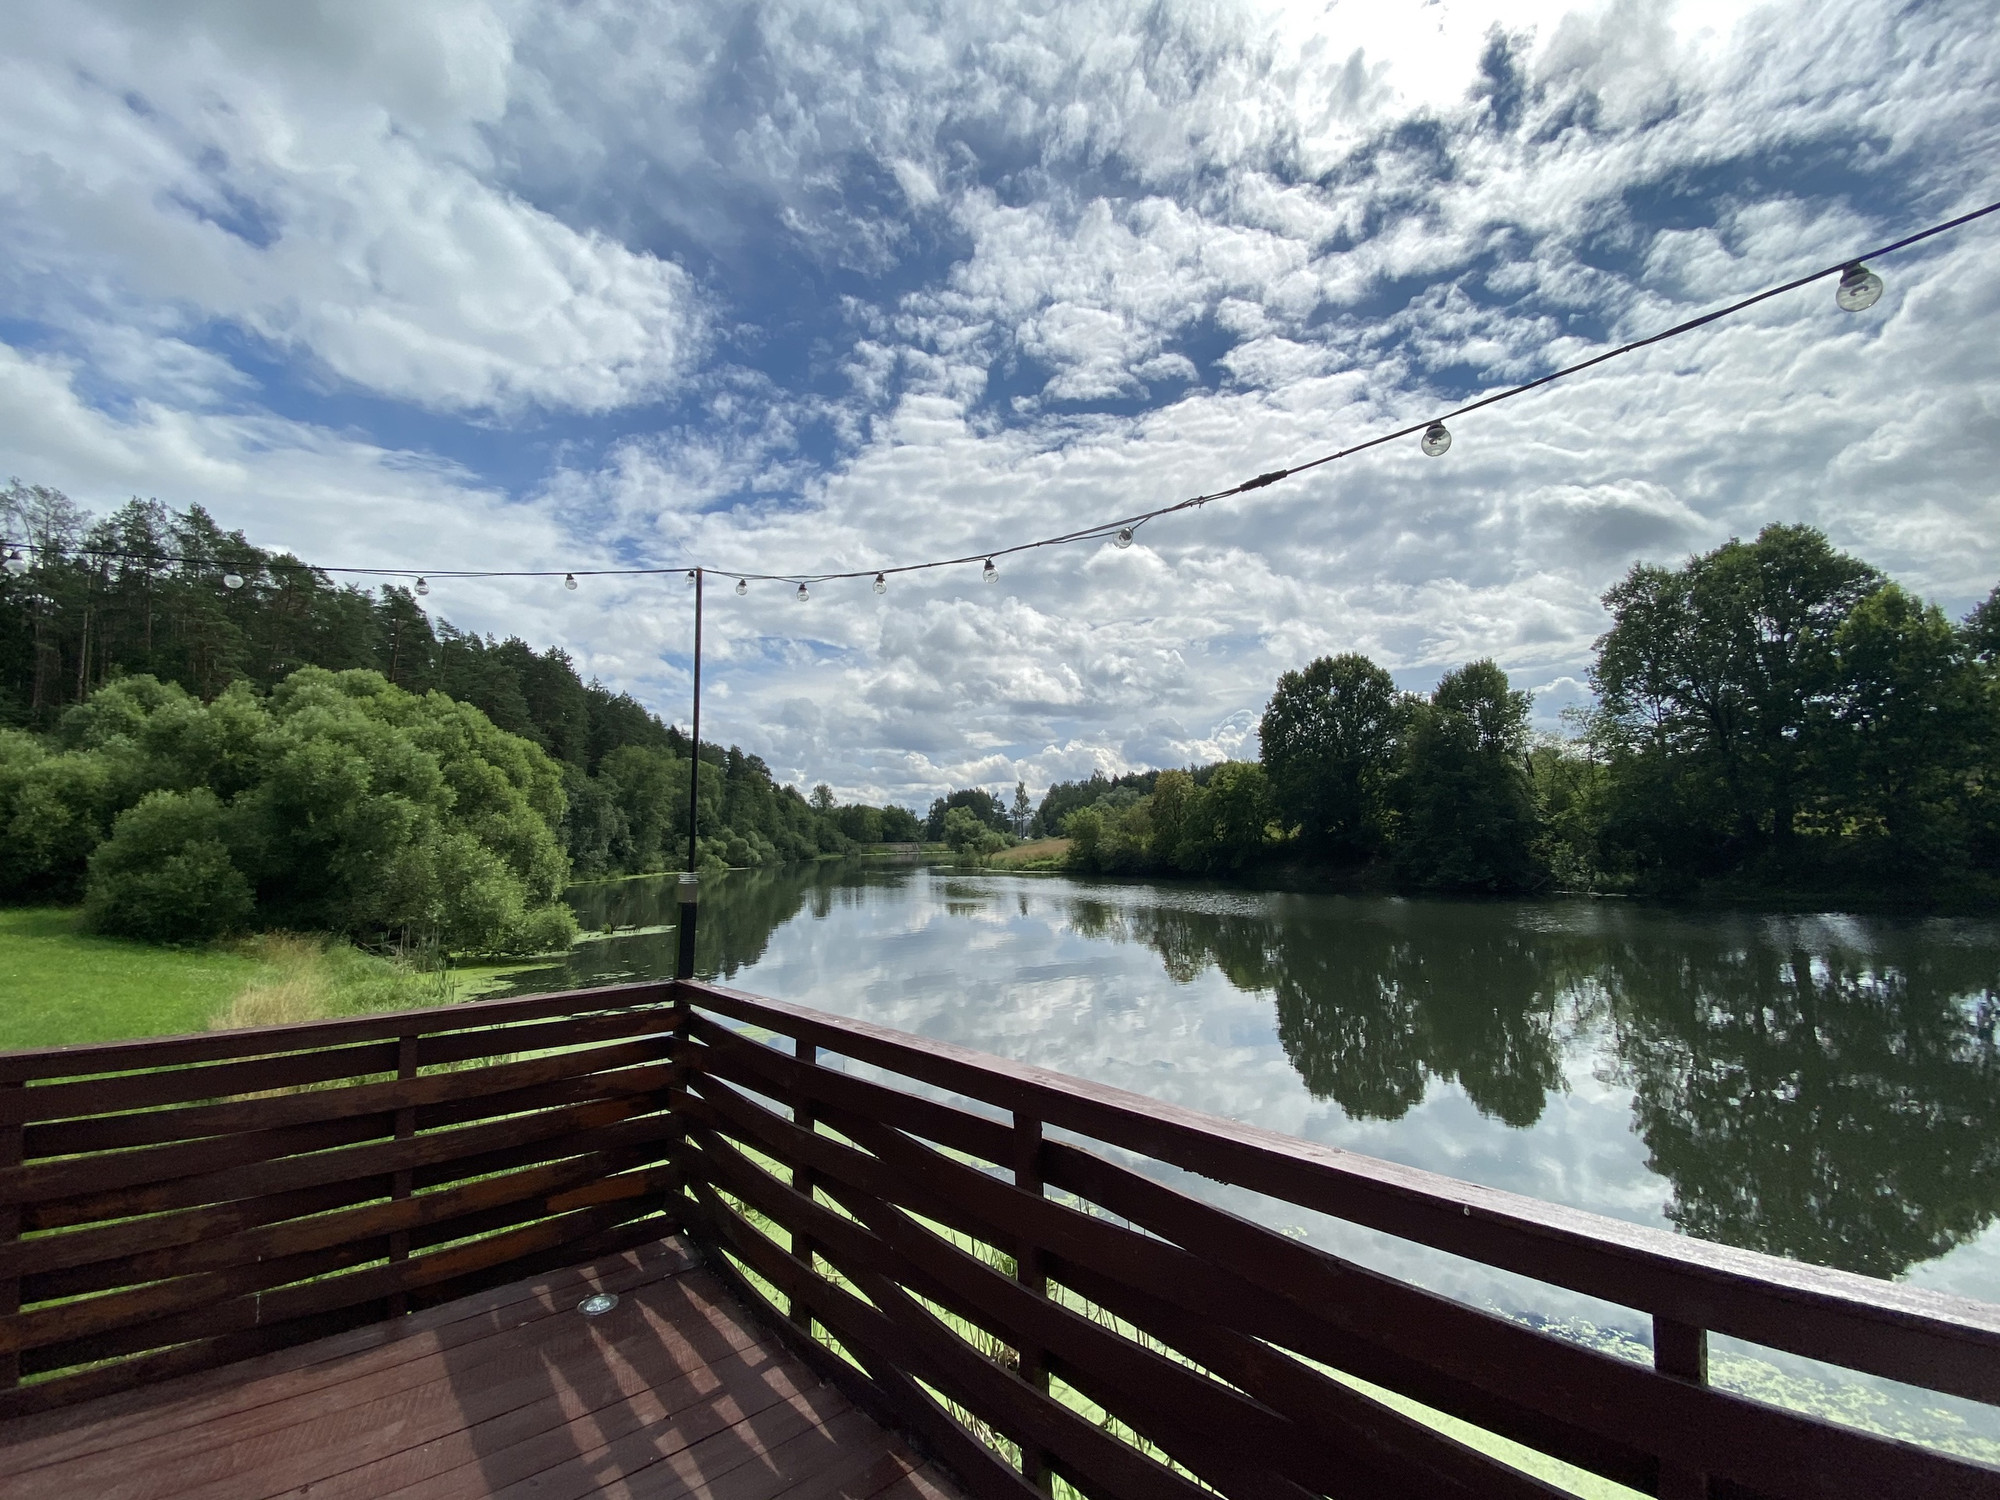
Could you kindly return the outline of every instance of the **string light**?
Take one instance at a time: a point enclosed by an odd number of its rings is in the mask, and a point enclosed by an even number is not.
[[[807,601],[810,597],[808,587],[805,582],[800,582],[795,597],[796,601],[801,602]]]
[[[1130,546],[1138,527],[1151,520],[1251,492],[1369,450],[1420,433],[1422,451],[1431,456],[1441,456],[1451,445],[1447,422],[1582,373],[1604,363],[1694,331],[1827,277],[1837,276],[1836,304],[1845,311],[1861,311],[1873,306],[1883,292],[1882,278],[1865,264],[2000,211],[2000,202],[1994,202],[1838,263],[1775,285],[1699,316],[1420,421],[1291,466],[1262,473],[1234,485],[1124,517],[989,551],[880,569],[809,574],[799,582],[797,599],[809,598],[807,583],[873,578],[878,592],[886,591],[887,575],[966,565],[984,559],[983,578],[996,580],[995,558],[1045,547],[1109,538],[1120,548]],[[212,559],[133,554],[91,548],[97,557],[121,557],[153,566],[169,563],[212,566]],[[440,577],[471,578],[553,577],[554,570],[443,570]],[[317,573],[397,579],[410,577],[408,569],[314,566]],[[655,577],[682,570],[677,566],[591,570],[594,576]],[[30,565],[15,549],[4,560],[8,572],[26,573]],[[746,592],[749,579],[789,581],[784,575],[738,574],[738,594]],[[413,592],[428,595],[428,579],[419,575]],[[690,586],[696,581],[696,569],[685,569]],[[44,550],[32,543],[22,544],[30,553]]]
[[[566,573],[564,579],[564,587],[570,591],[575,591],[580,587],[574,573]]]
[[[240,590],[244,585],[245,581],[242,575],[233,572],[223,574],[222,581],[225,587],[231,590]]]
[[[1842,309],[1849,312],[1863,311],[1873,306],[1880,297],[1884,288],[1882,278],[1858,261],[1846,267],[1836,290],[1836,303]]]
[[[748,580],[743,578],[738,578],[735,587],[735,593],[740,597],[746,595],[748,590]]]
[[[29,570],[30,564],[19,548],[9,548],[5,553],[4,566],[7,573],[16,576],[24,576]]]
[[[986,559],[982,573],[983,582],[991,584],[997,581],[997,570],[991,557]]]

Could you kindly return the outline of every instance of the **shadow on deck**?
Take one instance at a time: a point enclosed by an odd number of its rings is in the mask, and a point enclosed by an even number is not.
[[[100,1500],[236,1500],[277,1495],[412,1500],[501,1495],[553,1500],[600,1495],[765,1500],[946,1500],[958,1492],[935,1470],[792,1356],[674,1239],[450,1302],[417,1314],[149,1387],[0,1423],[0,1496]],[[618,1307],[594,1320],[579,1315],[577,1302],[599,1289],[618,1293]]]

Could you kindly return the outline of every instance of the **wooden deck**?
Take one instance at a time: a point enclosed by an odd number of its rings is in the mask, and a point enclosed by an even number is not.
[[[0,1496],[76,1500],[236,1500],[274,1496],[423,1500],[502,1495],[557,1500],[599,1495],[726,1500],[952,1500],[956,1488],[784,1349],[675,1240],[444,1304],[418,1314],[139,1390],[0,1423]],[[577,1302],[597,1288],[619,1293],[619,1306],[596,1320],[578,1314]]]

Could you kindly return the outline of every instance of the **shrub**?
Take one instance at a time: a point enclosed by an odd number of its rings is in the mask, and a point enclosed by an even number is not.
[[[93,930],[158,942],[206,941],[237,928],[249,920],[256,904],[250,884],[233,861],[223,837],[225,814],[220,801],[204,787],[185,793],[154,791],[118,817],[110,837],[90,856],[84,919]]]

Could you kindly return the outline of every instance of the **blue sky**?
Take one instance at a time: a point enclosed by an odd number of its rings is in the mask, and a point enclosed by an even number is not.
[[[190,503],[317,562],[430,569],[684,563],[774,574],[882,566],[991,548],[1215,488],[1417,418],[2000,195],[2000,40],[1987,5],[782,4],[18,0],[0,76],[0,470],[105,510],[133,493]],[[1366,650],[1415,688],[1469,657],[1494,655],[1553,717],[1580,696],[1605,589],[1637,558],[1670,560],[1777,520],[1810,522],[1958,613],[2000,579],[2000,228],[1989,223],[1882,263],[1890,291],[1868,315],[1840,314],[1824,286],[1464,423],[1443,460],[1405,444],[1146,529],[1128,552],[1092,544],[920,579],[722,596],[711,615],[706,728],[843,793],[921,802],[948,785],[1027,782],[1255,752],[1251,728],[1277,674],[1327,650]],[[430,602],[459,625],[565,645],[585,669],[683,718],[690,610],[678,582],[597,580],[575,593],[522,581],[439,583]]]

